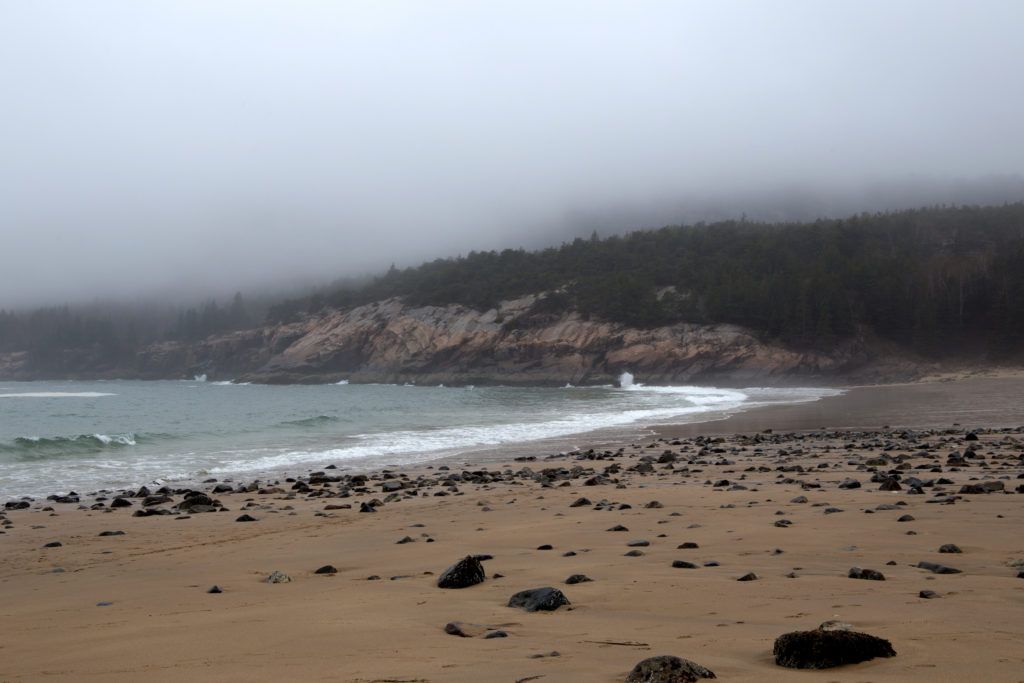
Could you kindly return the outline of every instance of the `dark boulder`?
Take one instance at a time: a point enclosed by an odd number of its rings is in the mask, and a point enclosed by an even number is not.
[[[321,567],[314,571],[315,574],[334,574],[338,573],[338,569],[331,565],[326,565]]]
[[[687,561],[681,560],[674,560],[671,566],[674,568],[683,568],[694,569],[698,568],[698,565]]]
[[[692,661],[674,656],[663,655],[645,659],[638,663],[626,678],[624,683],[693,683],[701,679],[715,679],[716,675],[711,671]]]
[[[879,571],[871,569],[864,569],[857,567],[853,567],[849,570],[848,577],[849,578],[883,581],[885,580],[884,575]]]
[[[941,553],[954,554],[958,554],[963,552],[957,545],[950,543],[940,546],[938,552]]]
[[[879,490],[884,491],[898,491],[902,489],[902,487],[896,479],[892,477],[888,477],[883,480],[879,486]]]
[[[557,609],[559,606],[571,604],[561,591],[551,586],[521,591],[510,597],[507,607],[519,607],[531,612],[542,610],[549,611]]]
[[[889,641],[864,633],[842,630],[813,630],[791,632],[779,636],[774,643],[773,653],[777,665],[789,668],[806,669],[822,669],[865,661],[878,657],[892,657],[896,654]]]
[[[184,500],[177,505],[177,508],[182,511],[190,511],[199,512],[200,510],[194,509],[199,506],[210,507],[212,508],[214,501],[207,495],[200,493],[194,493],[188,495]]]
[[[438,579],[437,584],[439,588],[465,588],[483,582],[485,578],[485,572],[480,560],[475,557],[467,555],[442,573]]]

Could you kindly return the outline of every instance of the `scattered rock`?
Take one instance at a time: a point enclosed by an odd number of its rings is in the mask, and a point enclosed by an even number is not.
[[[441,573],[436,585],[441,588],[465,588],[483,582],[485,578],[485,571],[479,559],[475,556],[468,555]]]
[[[889,641],[865,633],[843,630],[824,631],[820,630],[790,632],[779,636],[774,643],[773,653],[777,665],[789,668],[806,669],[822,669],[865,661],[878,657],[892,657],[896,654]]]
[[[236,522],[251,522],[258,521],[258,519],[251,516],[247,514],[244,514],[235,519]]]
[[[737,581],[751,581],[758,580],[758,576],[752,572],[750,572],[737,579]]]
[[[507,606],[512,607],[519,607],[529,612],[541,610],[549,611],[557,609],[559,606],[571,604],[561,591],[552,587],[542,587],[518,592],[511,596]]]
[[[292,581],[291,577],[284,573],[279,571],[274,570],[265,580],[265,582],[271,584],[286,583]]]
[[[679,560],[673,561],[671,566],[674,568],[685,568],[694,569],[698,568],[698,565],[687,561]]]
[[[446,624],[444,628],[445,632],[451,635],[470,638],[471,637],[507,637],[506,633],[497,627],[458,621],[453,621]],[[503,635],[492,635],[496,633],[500,633]]]
[[[566,579],[565,583],[570,585],[585,582],[591,582],[594,580],[589,577],[583,574],[573,574]]]
[[[937,563],[922,561],[917,564],[918,568],[926,569],[937,574],[953,574],[962,573],[961,570],[946,566]]]
[[[871,569],[864,569],[857,567],[852,567],[849,571],[848,578],[883,581],[885,580],[884,575],[879,571]]]
[[[99,533],[98,536],[103,537],[125,535],[125,532],[122,530],[115,531],[104,531]]]
[[[955,544],[950,543],[940,546],[938,553],[962,553],[963,551]]]
[[[715,679],[716,675],[711,671],[692,661],[669,655],[663,655],[645,659],[639,662],[625,679],[625,683],[693,683],[701,679]]]
[[[338,573],[338,569],[332,565],[325,565],[313,571],[316,574],[334,574]]]
[[[939,594],[932,590],[923,590],[919,592],[919,598],[929,599],[940,598]]]
[[[217,585],[214,585],[206,591],[207,593],[212,594],[218,594],[223,592],[221,588]]]

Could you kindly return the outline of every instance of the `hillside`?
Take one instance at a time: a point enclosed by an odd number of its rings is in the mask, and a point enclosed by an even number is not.
[[[723,223],[666,228],[601,239],[595,236],[535,252],[516,250],[476,253],[389,272],[369,282],[331,288],[269,306],[264,324],[252,324],[239,294],[229,308],[209,302],[199,311],[180,312],[176,320],[144,325],[128,312],[76,312],[65,307],[18,313],[0,312],[0,378],[87,377],[170,378],[196,374],[261,381],[389,381],[538,383],[549,384],[605,382],[627,369],[648,381],[674,382],[701,379],[759,379],[906,376],[915,367],[936,363],[1020,363],[1024,349],[1024,203],[995,207],[934,208],[798,224]]]

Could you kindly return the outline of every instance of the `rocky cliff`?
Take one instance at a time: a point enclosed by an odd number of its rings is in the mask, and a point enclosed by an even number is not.
[[[194,344],[166,342],[147,347],[138,354],[137,376],[146,378],[206,375],[210,378],[269,383],[321,383],[348,380],[352,382],[551,385],[611,383],[624,371],[632,372],[638,381],[657,383],[708,381],[742,383],[821,380],[851,374],[870,360],[860,347],[849,345],[826,352],[799,352],[764,343],[737,326],[681,324],[645,330],[582,318],[574,313],[544,313],[543,299],[532,296],[502,303],[500,307],[483,313],[457,305],[442,307],[410,307],[395,299],[309,318],[301,322],[218,335]]]

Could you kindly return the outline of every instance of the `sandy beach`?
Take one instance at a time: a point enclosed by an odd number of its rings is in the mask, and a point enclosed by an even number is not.
[[[638,661],[659,654],[695,660],[723,680],[848,682],[925,681],[1024,681],[1024,577],[1024,443],[1024,378],[1010,375],[849,389],[842,397],[751,412],[713,423],[664,427],[648,438],[609,444],[605,438],[568,455],[537,452],[449,460],[417,469],[372,473],[367,480],[331,473],[243,492],[212,493],[213,481],[194,487],[210,493],[216,511],[182,513],[183,490],[171,492],[168,501],[145,506],[143,497],[125,497],[131,506],[112,508],[113,494],[66,504],[41,499],[3,513],[0,541],[0,681],[234,681],[279,680],[399,683],[451,681],[623,681]],[[815,629],[828,620],[890,641],[897,655],[824,670],[795,670],[776,665],[772,652],[775,638],[790,631]],[[486,581],[466,588],[438,588],[440,574],[467,555],[485,555]],[[571,604],[532,613],[506,604],[518,590],[558,587]],[[854,567],[881,571],[885,581],[848,578]],[[449,622],[469,623],[470,638],[446,633]],[[956,568],[960,573],[937,573],[918,566],[921,561]],[[288,583],[266,583],[275,570],[291,577]],[[956,544],[961,553],[938,552],[944,544]],[[135,516],[143,508],[170,513]],[[576,573],[592,580],[565,584]],[[329,564],[337,573],[315,573]]]

